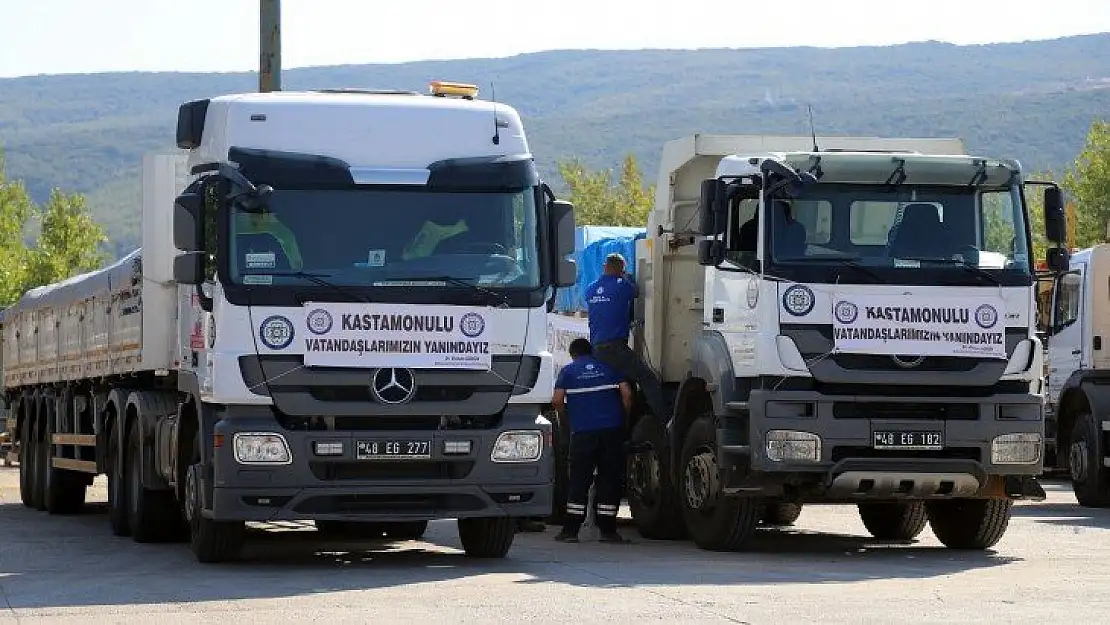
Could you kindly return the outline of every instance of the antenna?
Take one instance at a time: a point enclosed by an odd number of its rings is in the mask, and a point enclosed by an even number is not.
[[[813,142],[813,148],[814,152],[820,152],[816,136],[812,108],[812,104],[807,104],[809,122],[811,130],[811,134]]]
[[[491,96],[493,105],[494,129],[494,134],[491,140],[494,145],[499,145],[500,141],[498,120],[497,115],[497,102],[494,82],[491,80]]]

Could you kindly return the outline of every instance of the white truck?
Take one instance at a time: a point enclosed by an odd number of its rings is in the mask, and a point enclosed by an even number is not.
[[[912,540],[929,523],[940,542],[953,549],[985,549],[1005,534],[1013,499],[1045,497],[1035,478],[1042,472],[1044,428],[1043,358],[1034,323],[1034,261],[1020,164],[1012,160],[968,156],[959,140],[848,138],[775,137],[695,135],[672,141],[663,148],[655,205],[636,255],[643,325],[634,345],[659,373],[673,404],[673,418],[661,419],[641,407],[630,437],[640,452],[631,458],[627,494],[638,531],[654,539],[690,535],[702,549],[733,550],[747,543],[761,519],[789,523],[807,502],[855,504],[867,529],[879,539]],[[1059,188],[1046,190],[1046,225],[1052,241],[1060,241],[1065,219]],[[1054,248],[1056,264],[1066,252]]]
[[[1110,244],[1099,244],[1070,255],[1069,266],[1052,271],[1052,284],[1048,325],[1044,330],[1047,337],[1048,401],[1048,426],[1055,452],[1052,467],[1069,472],[1077,503],[1086,507],[1110,507],[1110,401],[1110,392],[1107,386],[1110,376],[1110,346],[1105,344],[1110,332]]]
[[[553,368],[544,318],[555,287],[573,283],[574,207],[557,199],[538,175],[519,116],[509,105],[477,100],[475,86],[436,81],[429,94],[345,90],[233,94],[185,103],[179,109],[176,142],[188,158],[152,157],[145,163],[141,249],[98,271],[32,290],[3,313],[3,389],[16,417],[23,503],[58,514],[78,510],[95,475],[107,475],[111,530],[140,542],[189,538],[196,558],[207,563],[231,559],[240,551],[246,521],[313,520],[320,531],[371,538],[419,538],[430,519],[454,517],[467,555],[502,558],[511,547],[517,518],[549,515],[552,489],[551,424],[540,415],[551,399]]]

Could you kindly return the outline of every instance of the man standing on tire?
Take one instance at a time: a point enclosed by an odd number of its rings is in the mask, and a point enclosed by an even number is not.
[[[633,319],[634,302],[639,292],[634,281],[625,272],[625,258],[615,253],[608,256],[603,267],[603,275],[585,290],[584,297],[588,307],[590,342],[594,347],[597,359],[613,368],[639,385],[652,412],[664,424],[670,420],[670,411],[664,400],[660,380],[647,363],[628,346],[628,342]]]
[[[625,417],[632,408],[632,388],[616,371],[593,357],[590,342],[579,337],[568,346],[572,362],[561,370],[555,385],[553,404],[561,418],[569,421],[571,430],[570,453],[570,477],[565,526],[554,540],[568,542],[577,542],[580,528],[585,519],[590,485],[596,468],[597,526],[601,533],[600,542],[625,543],[616,529],[617,514],[621,498],[625,460]]]

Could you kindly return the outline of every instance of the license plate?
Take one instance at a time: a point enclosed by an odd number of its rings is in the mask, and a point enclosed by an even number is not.
[[[428,440],[373,440],[371,441],[357,441],[356,446],[356,457],[361,460],[374,460],[385,459],[389,460],[404,459],[426,459],[431,458],[432,442]]]
[[[944,446],[943,433],[936,431],[873,431],[873,445],[875,449],[902,450],[941,450]]]

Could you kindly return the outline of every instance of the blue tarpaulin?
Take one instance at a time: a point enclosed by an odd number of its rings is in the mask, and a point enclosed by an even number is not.
[[[561,312],[586,311],[585,303],[579,295],[586,287],[600,277],[605,258],[612,253],[619,253],[625,258],[628,272],[634,276],[636,263],[635,249],[636,241],[646,237],[646,228],[584,226],[576,234],[576,240],[582,244],[582,248],[576,250],[574,256],[577,266],[577,275],[576,284],[572,287],[559,289],[556,294],[556,311]]]

